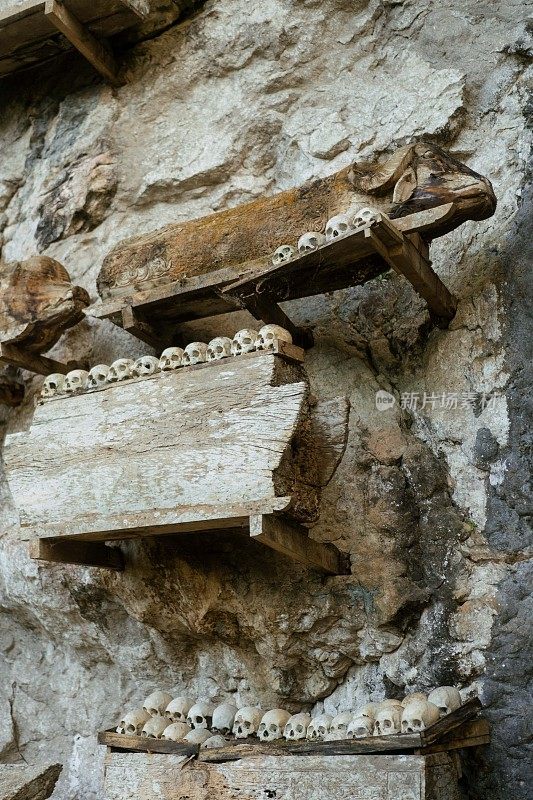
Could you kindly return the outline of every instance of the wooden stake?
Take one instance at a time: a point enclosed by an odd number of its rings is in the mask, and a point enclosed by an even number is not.
[[[95,68],[105,79],[114,86],[120,86],[121,82],[118,77],[118,68],[108,44],[96,38],[68,9],[65,5],[57,0],[46,0],[45,9],[45,15],[52,23]]]

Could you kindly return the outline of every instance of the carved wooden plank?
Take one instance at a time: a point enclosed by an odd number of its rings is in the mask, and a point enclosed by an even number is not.
[[[60,263],[48,257],[37,256],[24,262],[0,263],[0,344],[8,348],[14,347],[27,354],[39,355],[55,344],[63,332],[83,319],[83,308],[89,304],[89,297],[86,291],[80,287],[72,285],[68,273]],[[2,354],[3,360],[9,360],[9,353],[5,349]]]
[[[424,756],[411,755],[337,756],[329,757],[317,756],[291,757],[259,756],[221,764],[210,764],[197,761],[187,761],[178,755],[159,755],[107,753],[105,769],[105,800],[122,800],[139,796],[146,800],[205,800],[210,797],[219,800],[257,800],[267,798],[282,800],[459,800],[456,771],[450,757],[443,753]]]
[[[57,0],[46,0],[45,15],[59,32],[63,34],[74,47],[85,57],[102,76],[114,86],[120,86],[121,82],[118,77],[118,68],[110,48],[106,42],[94,36],[65,5]]]
[[[123,538],[124,534],[161,533],[187,528],[194,530],[248,525],[248,516],[287,508],[299,490],[297,480],[290,480],[290,445],[303,416],[308,389],[304,381],[283,383],[284,375],[292,375],[293,367],[273,353],[249,358],[231,358],[204,369],[187,368],[138,380],[108,385],[107,389],[75,396],[58,397],[37,407],[31,430],[10,435],[5,441],[4,458],[11,490],[20,514],[22,531],[31,536],[48,537],[78,536],[87,539]]]
[[[66,563],[110,569],[116,571],[124,571],[124,559],[122,553],[119,549],[109,547],[104,544],[94,542],[72,541],[57,541],[40,539],[29,542],[29,554],[32,559],[58,563]]]
[[[494,212],[496,202],[490,182],[433,145],[420,143],[405,146],[384,163],[354,164],[329,177],[312,181],[300,187],[190,222],[169,226],[153,233],[132,239],[117,246],[105,259],[98,281],[101,298],[127,296],[138,290],[172,283],[186,276],[197,276],[230,268],[236,279],[249,269],[265,268],[272,253],[282,243],[294,244],[305,231],[324,230],[328,218],[347,209],[370,205],[397,218],[453,202],[453,207],[444,220],[435,217],[431,225],[425,227],[425,235],[430,238],[446,233],[467,219],[483,219]],[[395,196],[395,188],[400,182],[403,190]],[[313,283],[313,273],[308,273],[307,282]],[[405,181],[406,170],[413,179]]]

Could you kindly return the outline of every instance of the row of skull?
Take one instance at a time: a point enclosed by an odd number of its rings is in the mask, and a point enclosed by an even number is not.
[[[225,337],[216,337],[207,344],[202,342],[193,342],[183,349],[179,347],[170,347],[164,350],[159,358],[152,356],[143,356],[135,360],[123,358],[117,360],[110,365],[98,364],[89,371],[81,370],[73,370],[65,375],[55,373],[47,376],[42,386],[41,397],[46,398],[98,389],[107,384],[151,375],[161,371],[174,370],[184,366],[191,366],[260,350],[273,350],[280,341],[292,343],[291,333],[280,326],[270,324],[264,326],[258,331],[251,329],[243,329],[237,332],[233,338]]]
[[[420,692],[411,693],[402,700],[386,699],[380,702],[368,703],[353,711],[342,712],[334,716],[325,713],[313,718],[307,713],[290,714],[287,710],[278,708],[265,711],[258,707],[249,706],[239,709],[229,702],[216,706],[208,701],[196,700],[182,696],[173,699],[167,692],[156,691],[147,698],[142,708],[128,713],[124,716],[116,730],[122,734],[177,741],[184,741],[207,748],[223,746],[224,738],[233,734],[237,740],[255,736],[264,742],[284,738],[288,741],[308,740],[313,741],[330,741],[420,732],[461,706],[461,695],[455,687],[445,686],[435,689],[427,695]]]
[[[365,207],[358,210],[352,210],[336,215],[327,221],[326,225],[325,234],[318,232],[307,232],[300,237],[297,244],[297,249],[288,244],[284,244],[277,248],[272,257],[272,263],[277,266],[294,258],[297,254],[302,255],[317,250],[324,245],[367,227],[383,218],[385,214],[369,207]]]

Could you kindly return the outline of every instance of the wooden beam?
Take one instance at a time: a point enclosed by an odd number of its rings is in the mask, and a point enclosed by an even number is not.
[[[141,316],[131,305],[127,305],[122,310],[122,323],[121,327],[129,333],[152,347],[158,352],[162,350],[166,347],[174,344],[174,341],[166,341],[158,333],[153,326],[144,320]]]
[[[44,356],[22,350],[11,344],[0,343],[0,363],[13,366],[46,376],[55,373],[67,374],[71,370],[78,368],[80,365],[76,362],[68,362],[64,364]]]
[[[349,574],[350,571],[343,556],[333,545],[320,543],[310,539],[304,527],[281,516],[269,515],[250,516],[250,536],[257,541],[291,558],[307,567],[329,574]]]
[[[290,332],[294,343],[304,349],[308,349],[312,347],[314,343],[314,339],[310,330],[298,327],[292,321],[280,307],[275,300],[260,294],[260,285],[259,283],[256,292],[253,296],[247,298],[243,305],[256,319],[261,320],[266,324],[274,324],[279,325]],[[235,297],[236,302],[239,302],[239,298]]]
[[[385,261],[397,272],[407,278],[417,292],[427,303],[430,310],[443,325],[448,324],[454,316],[456,311],[456,300],[431,267],[431,263],[428,258],[428,247],[418,234],[411,234],[405,237],[401,243],[391,246],[384,241],[378,226],[373,226],[365,230],[365,237],[372,241],[376,249]]]
[[[113,748],[114,749],[135,752],[145,752],[152,753],[173,754],[185,756],[197,756],[200,749],[199,745],[186,742],[176,742],[169,740],[164,740],[150,739],[138,736],[131,736],[120,734],[113,730],[106,730],[98,733],[97,738],[98,744]]]
[[[102,543],[75,541],[53,541],[45,539],[37,539],[29,542],[29,554],[31,559],[59,563],[65,563],[104,568],[116,571],[124,571],[124,559],[121,550],[117,548],[112,548]]]
[[[93,66],[106,80],[114,86],[123,85],[118,76],[118,68],[110,48],[107,43],[96,38],[69,10],[65,5],[57,0],[46,0],[45,15],[52,23],[71,43]]]
[[[487,719],[480,718],[468,721],[459,726],[451,733],[435,744],[421,748],[418,752],[422,754],[441,752],[466,748],[489,744],[491,740],[490,731],[490,724]]]

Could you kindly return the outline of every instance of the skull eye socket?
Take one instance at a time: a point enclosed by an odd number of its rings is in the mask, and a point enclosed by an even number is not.
[[[421,727],[422,723],[422,721],[418,719],[414,719],[412,722],[414,726],[419,727]]]
[[[448,712],[448,710],[446,706],[439,706],[439,712],[442,714],[447,714]]]
[[[196,724],[200,724],[203,722],[204,718],[201,716],[196,715],[198,716],[194,717],[194,722],[195,720]]]
[[[300,724],[299,723],[296,727],[296,732],[301,733],[304,731],[303,726]]]
[[[278,730],[278,726],[274,724],[273,724],[269,726],[269,731],[272,733],[276,733]]]
[[[386,728],[391,727],[391,721],[389,720],[384,720],[383,722],[383,726]]]
[[[220,354],[224,352],[224,348],[220,345],[218,345],[215,350],[217,354]]]
[[[251,723],[248,721],[246,721],[242,723],[243,727],[245,730],[249,730],[251,727]]]

